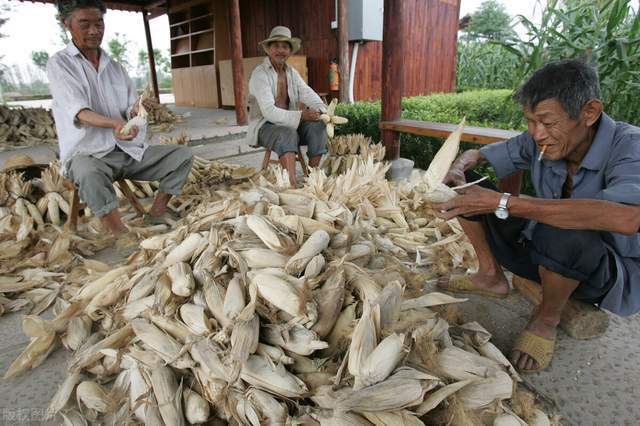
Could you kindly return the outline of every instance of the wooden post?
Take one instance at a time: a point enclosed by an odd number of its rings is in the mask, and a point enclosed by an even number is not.
[[[403,74],[404,46],[403,30],[404,26],[404,8],[402,0],[384,0],[383,36],[381,106],[381,120],[390,121],[401,119],[401,102],[403,91],[404,72]],[[398,159],[400,154],[400,134],[394,131],[382,130],[382,138],[386,151],[386,160],[392,160]]]
[[[155,61],[151,36],[150,31],[148,14],[146,10],[142,11],[146,39],[150,72],[150,76],[153,90],[156,98],[159,100],[160,95],[159,92]]]
[[[349,87],[350,81],[349,52],[348,29],[348,0],[338,0],[338,36],[339,58],[339,73],[340,77],[339,96],[339,101],[343,103],[349,103]]]
[[[240,13],[239,0],[231,0],[229,13],[230,17],[231,35],[232,67],[235,105],[236,119],[237,125],[245,125],[248,123],[246,101],[246,89],[244,85],[244,76],[243,61],[242,42]]]

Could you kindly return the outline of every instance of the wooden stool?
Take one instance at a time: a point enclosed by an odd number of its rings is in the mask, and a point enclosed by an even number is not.
[[[570,299],[565,306],[563,310],[559,327],[570,336],[576,339],[583,340],[597,338],[604,334],[609,324],[609,317],[607,313],[593,305],[576,300]],[[536,306],[542,301],[542,285],[513,274],[513,286],[530,302]]]
[[[271,160],[271,155],[272,151],[266,148],[265,149],[265,154],[263,159],[262,168],[261,170],[265,170],[270,164],[279,164],[279,160]],[[299,146],[297,154],[297,161],[300,163],[304,176],[308,176],[308,170],[306,162]]]
[[[78,217],[80,208],[87,206],[83,203],[80,203],[79,191],[72,181],[65,179],[63,183],[66,189],[72,191],[72,200],[70,213],[65,224],[65,229],[75,232],[77,228]],[[115,183],[117,184],[136,212],[138,216],[144,216],[145,211],[135,195],[124,180],[125,179],[117,179]]]

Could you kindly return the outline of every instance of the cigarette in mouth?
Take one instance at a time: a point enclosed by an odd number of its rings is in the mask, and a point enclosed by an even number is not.
[[[538,157],[538,161],[541,161],[548,146],[549,145],[544,145],[541,149],[541,150]]]

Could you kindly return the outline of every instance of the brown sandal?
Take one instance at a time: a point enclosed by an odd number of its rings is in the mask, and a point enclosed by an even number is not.
[[[526,354],[538,363],[538,368],[532,369],[522,369],[519,371],[526,373],[533,373],[547,368],[550,364],[555,348],[555,339],[547,339],[537,335],[525,329],[518,337],[515,342],[512,351],[517,351]]]

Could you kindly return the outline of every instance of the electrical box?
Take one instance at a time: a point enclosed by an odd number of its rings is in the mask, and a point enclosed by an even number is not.
[[[370,41],[381,41],[383,34],[383,0],[348,0],[348,37],[349,41],[367,40]]]

